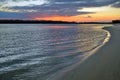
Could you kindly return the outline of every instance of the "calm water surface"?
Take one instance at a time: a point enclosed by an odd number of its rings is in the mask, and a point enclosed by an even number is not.
[[[85,25],[69,24],[71,25],[65,24],[17,24],[0,24],[0,80],[47,80],[52,76],[58,72],[59,72],[65,68],[69,67],[81,61],[89,51],[90,51],[102,44],[107,35],[105,31],[101,29],[100,25]]]

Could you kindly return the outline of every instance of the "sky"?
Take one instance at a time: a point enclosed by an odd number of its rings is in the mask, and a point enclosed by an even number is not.
[[[45,20],[62,21],[71,21],[82,22],[99,21],[103,21],[107,22],[116,19],[120,19],[120,0],[0,0],[0,19],[14,19],[31,20]]]

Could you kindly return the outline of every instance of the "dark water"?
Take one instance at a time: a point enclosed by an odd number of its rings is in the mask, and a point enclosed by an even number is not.
[[[81,61],[87,53],[88,52],[92,50],[98,46],[102,44],[103,41],[106,37],[106,33],[105,31],[101,29],[100,25],[66,25],[55,24],[57,25],[43,24],[0,24],[0,80],[47,80],[52,76],[63,69],[75,64],[76,63]]]

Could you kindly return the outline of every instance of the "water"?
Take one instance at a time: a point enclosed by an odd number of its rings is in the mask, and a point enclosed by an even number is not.
[[[81,61],[86,56],[88,52],[103,44],[103,42],[107,35],[106,31],[103,30],[101,25],[87,25],[69,24],[71,25],[65,24],[0,24],[0,80],[46,80],[58,72],[59,72],[65,68],[69,67]]]

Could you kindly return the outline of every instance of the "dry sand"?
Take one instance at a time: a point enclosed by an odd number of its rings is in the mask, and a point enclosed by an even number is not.
[[[112,26],[114,27],[103,28],[107,30],[111,33],[111,37],[109,41],[94,54],[78,66],[72,70],[65,73],[65,74],[55,78],[55,80],[120,80],[120,24],[116,25]]]

